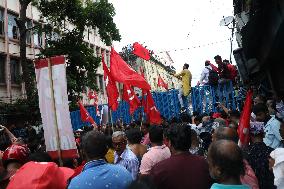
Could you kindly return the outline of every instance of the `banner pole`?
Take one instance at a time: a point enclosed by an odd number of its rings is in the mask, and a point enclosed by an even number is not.
[[[54,95],[54,90],[53,75],[51,62],[49,57],[48,60],[48,65],[49,75],[50,85],[51,95],[52,107],[54,112],[55,122],[56,137],[57,143],[57,147],[59,163],[60,166],[63,166],[62,156],[61,149],[61,144],[59,130],[57,116],[56,107],[56,103]]]
[[[112,111],[110,107],[109,108],[110,117],[112,128],[113,133],[114,132],[114,128],[112,116]]]

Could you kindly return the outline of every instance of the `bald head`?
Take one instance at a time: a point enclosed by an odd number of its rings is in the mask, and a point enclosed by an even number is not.
[[[219,127],[217,128],[216,128],[212,137],[213,142],[214,141],[223,140],[230,140],[236,143],[238,143],[238,135],[236,130],[232,128],[228,127]]]
[[[245,172],[244,168],[242,152],[241,150],[235,142],[228,140],[219,140],[217,141],[212,143],[209,148],[208,155],[209,166],[211,175],[213,174],[213,176],[217,179],[222,179],[222,180],[230,178],[239,178],[241,174],[242,176]]]

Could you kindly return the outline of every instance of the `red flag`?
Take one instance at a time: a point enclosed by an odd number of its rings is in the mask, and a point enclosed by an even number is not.
[[[98,105],[98,96],[96,92],[91,90],[90,90],[88,94],[89,98],[90,99],[94,99],[94,106],[96,110],[96,115],[99,116],[100,116],[100,113],[98,107],[99,103]]]
[[[148,61],[149,59],[150,61],[150,54],[148,50],[140,44],[137,42],[136,41],[133,45],[133,54],[137,55],[139,57],[144,59]]]
[[[160,112],[157,110],[154,100],[150,91],[147,91],[146,104],[144,104],[144,108],[145,108],[144,110],[146,113],[148,117],[150,124],[156,124],[158,125],[162,123],[161,116],[160,117]]]
[[[219,73],[219,69],[213,64],[209,62],[211,67],[212,67],[212,70]]]
[[[152,88],[150,86],[145,79],[128,65],[112,47],[111,53],[110,64],[110,72],[112,76],[113,79],[124,84],[137,87],[142,89],[149,90]]]
[[[119,95],[117,87],[114,80],[111,75],[110,72],[107,67],[104,60],[104,56],[102,56],[102,61],[104,72],[104,79],[106,83],[106,90],[108,98],[108,103],[110,108],[114,111],[116,111],[118,107],[118,99]]]
[[[247,93],[245,102],[242,113],[240,119],[239,125],[238,128],[238,132],[241,145],[241,146],[245,146],[248,145],[249,141],[249,134],[250,122],[250,118],[252,109],[252,105],[253,99],[252,101],[253,91],[251,90],[250,89]]]
[[[80,108],[81,120],[84,122],[90,122],[91,124],[95,124],[94,120],[93,119],[90,115],[89,113],[83,105],[81,101],[78,102]]]
[[[167,85],[159,74],[158,81],[158,87],[162,87],[166,89],[167,91],[168,89],[168,83]]]
[[[130,107],[130,114],[133,114],[135,110],[139,107],[140,103],[140,100],[139,99],[132,88],[128,85],[124,85],[123,88],[123,100],[124,100],[129,103]]]
[[[96,92],[97,91],[94,91],[90,90],[88,94],[89,99],[94,99],[96,102],[98,100],[98,96]]]

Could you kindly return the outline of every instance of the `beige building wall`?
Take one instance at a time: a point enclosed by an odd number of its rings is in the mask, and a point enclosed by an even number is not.
[[[158,79],[159,75],[161,76],[164,81],[168,84],[168,88],[171,89],[177,89],[179,85],[180,81],[175,76],[174,78],[173,74],[168,72],[165,68],[165,66],[162,66],[154,62],[150,61],[148,61],[138,58],[135,63],[132,64],[132,67],[137,71],[140,73],[140,67],[142,67],[143,68],[145,77],[148,83],[150,84],[151,88],[152,91],[156,91],[163,92],[167,90],[161,87],[158,87]],[[166,62],[166,64],[169,64],[169,62]]]
[[[0,0],[0,101],[11,103],[20,98],[25,98],[25,92],[24,85],[17,81],[17,77],[21,76],[21,69],[19,61],[20,52],[19,41],[19,35],[17,27],[12,18],[19,16],[19,11],[20,7],[19,0]],[[102,41],[98,33],[97,29],[87,29],[85,32],[85,41],[94,51],[94,56],[101,56],[103,51],[106,61],[109,66],[110,47],[106,46]],[[31,32],[27,47],[27,56],[30,61],[34,60],[39,52],[39,48],[45,46],[45,35],[41,35]],[[96,82],[99,89],[99,98],[101,103],[106,103],[105,84],[103,78],[103,70],[101,64],[97,71],[98,76]],[[40,12],[33,6],[29,5],[27,11],[27,16],[29,20],[30,20],[28,24],[32,26],[39,23],[40,18]],[[84,100],[85,104],[93,103],[86,100]],[[88,92],[88,88],[86,92]]]

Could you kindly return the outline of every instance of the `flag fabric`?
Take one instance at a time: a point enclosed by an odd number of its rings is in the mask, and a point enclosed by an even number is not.
[[[143,108],[144,106],[144,111],[146,114],[146,99],[147,91],[143,89],[142,90],[142,95],[141,104]],[[145,78],[144,71],[142,67],[140,67],[140,73],[143,78]]]
[[[93,119],[90,115],[89,113],[83,105],[81,101],[78,102],[78,103],[80,110],[81,120],[84,122],[88,122],[92,124],[96,124],[95,123]]]
[[[168,84],[164,82],[164,81],[160,75],[159,74],[158,81],[158,87],[162,87],[166,89],[167,91],[168,89]]]
[[[104,79],[106,83],[106,90],[108,98],[108,104],[110,108],[114,111],[116,111],[118,107],[118,99],[119,95],[117,87],[115,82],[109,70],[106,65],[104,60],[104,56],[102,56],[102,61],[104,73]]]
[[[249,141],[249,136],[250,120],[252,108],[252,104],[253,100],[252,101],[253,91],[250,89],[247,93],[245,102],[242,113],[241,114],[240,120],[238,128],[238,133],[241,145],[243,147],[247,145],[248,145]]]
[[[145,79],[128,65],[112,47],[110,61],[110,71],[111,75],[114,80],[122,83],[128,85],[136,87],[147,90],[150,90],[151,88],[150,86]]]
[[[133,54],[137,55],[139,57],[148,61],[149,59],[150,61],[150,54],[148,50],[140,44],[137,42],[136,41],[133,45]]]
[[[90,90],[88,94],[89,99],[94,99],[95,101],[98,97],[96,92],[91,90]]]
[[[139,99],[132,88],[128,85],[124,85],[123,88],[123,98],[122,96],[123,100],[124,100],[129,103],[130,109],[130,114],[132,115],[136,109],[140,106],[140,101]]]
[[[162,122],[161,116],[159,111],[157,110],[154,100],[150,91],[147,91],[146,101],[147,102],[143,104],[145,109],[144,110],[146,113],[148,117],[148,119],[151,125],[152,124],[160,125]]]
[[[209,62],[211,67],[212,67],[212,70],[218,73],[219,73],[219,71],[218,67],[217,67],[213,64]]]

